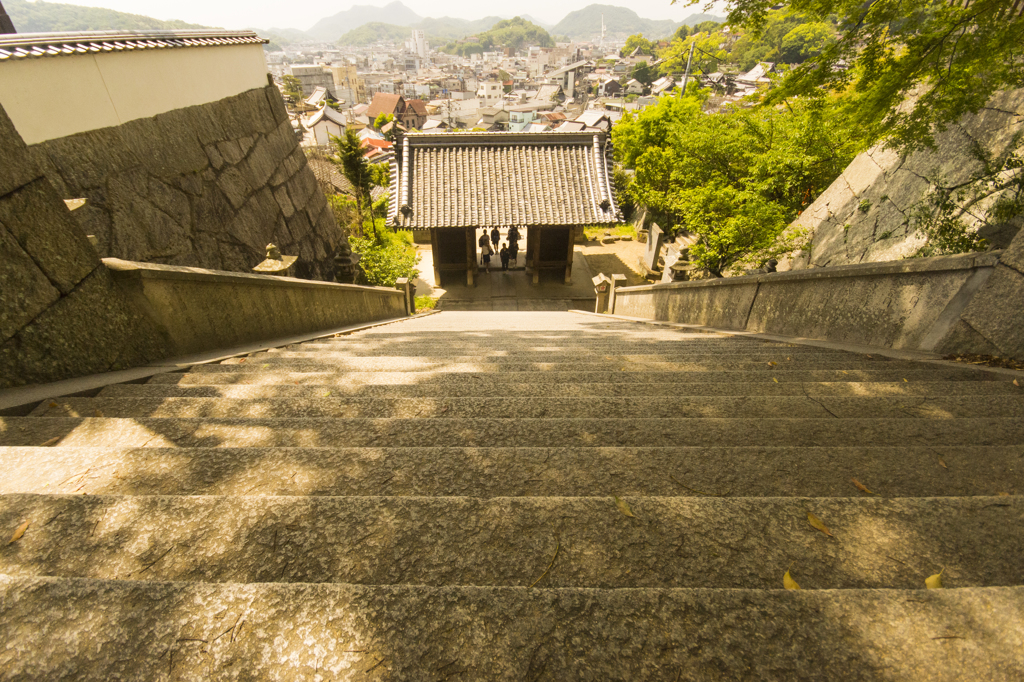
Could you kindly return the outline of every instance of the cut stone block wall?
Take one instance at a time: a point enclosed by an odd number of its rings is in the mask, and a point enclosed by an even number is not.
[[[273,241],[285,254],[298,256],[295,273],[303,278],[333,280],[333,253],[342,236],[293,133],[278,90],[270,85],[207,104],[178,109],[149,118],[42,142],[29,149],[62,198],[86,197],[88,203],[73,214],[85,233],[97,236],[99,255],[127,260],[245,272],[264,259],[266,245]]]
[[[59,196],[38,166],[4,111],[0,106],[0,388],[58,380],[77,375],[121,369],[148,362],[166,355],[169,338],[134,308],[117,287]]]
[[[1024,133],[1024,93],[1023,89],[996,94],[977,114],[969,115],[935,136],[936,148],[904,156],[878,146],[858,155],[837,179],[794,221],[793,226],[808,230],[811,237],[811,247],[780,263],[779,270],[898,260],[915,255],[927,240],[913,225],[914,213],[928,206],[927,197],[937,183],[946,188],[959,187],[967,203],[974,181],[984,168],[980,156],[998,157],[1011,151]],[[995,248],[1005,248],[1016,230],[1024,224],[1024,216],[1019,216],[1003,226],[985,226],[988,208],[993,202],[989,199],[972,205],[961,219],[970,228],[982,227],[983,234]]]

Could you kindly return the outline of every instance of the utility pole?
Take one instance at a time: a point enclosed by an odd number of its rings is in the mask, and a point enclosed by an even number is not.
[[[680,100],[684,97],[690,74],[692,58],[694,51],[696,41],[694,38],[690,48],[682,88],[680,94]]]
[[[12,21],[4,9],[0,1],[0,34],[15,34],[17,33]]]

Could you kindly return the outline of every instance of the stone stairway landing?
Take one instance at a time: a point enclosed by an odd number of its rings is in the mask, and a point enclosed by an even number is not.
[[[0,679],[535,680],[1024,680],[1024,392],[1008,375],[945,363],[922,362],[560,312],[446,312],[152,377],[147,383],[108,386],[92,397],[53,396],[24,417],[0,417],[0,531],[27,530],[0,550]],[[941,570],[945,588],[926,591],[923,580]],[[803,589],[782,589],[787,569]]]

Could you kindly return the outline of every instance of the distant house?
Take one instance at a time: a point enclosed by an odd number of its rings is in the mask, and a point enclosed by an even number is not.
[[[644,91],[644,87],[642,83],[635,79],[631,79],[626,83],[626,87],[625,89],[627,94],[632,94],[641,95]]]
[[[623,87],[616,79],[608,78],[599,83],[598,90],[598,96],[609,97],[620,95],[622,93]]]
[[[314,89],[312,94],[305,100],[305,104],[312,107],[322,107],[326,102],[329,97],[327,89],[323,86],[319,86]]]
[[[659,96],[671,90],[675,85],[675,80],[669,76],[665,76],[653,82],[651,88],[651,95]]]
[[[537,92],[533,95],[532,99],[537,102],[552,102],[561,101],[563,98],[562,89],[561,85],[555,84],[541,86]]]
[[[344,115],[325,105],[306,121],[306,127],[313,132],[318,146],[326,146],[330,144],[330,136],[343,136],[346,128],[346,123]]]
[[[481,117],[480,125],[490,131],[494,131],[507,130],[510,116],[506,109],[497,107],[489,107],[478,110]]]
[[[426,103],[421,100],[412,99],[407,101],[400,95],[378,92],[374,96],[366,114],[372,124],[380,114],[388,114],[408,129],[420,129],[426,120],[427,114]]]

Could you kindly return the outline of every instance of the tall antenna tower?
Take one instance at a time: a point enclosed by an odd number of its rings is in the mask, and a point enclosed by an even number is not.
[[[602,12],[601,17],[601,24],[602,22],[601,30],[600,47],[604,47],[604,41],[606,33],[606,29],[604,21],[604,16]]]

